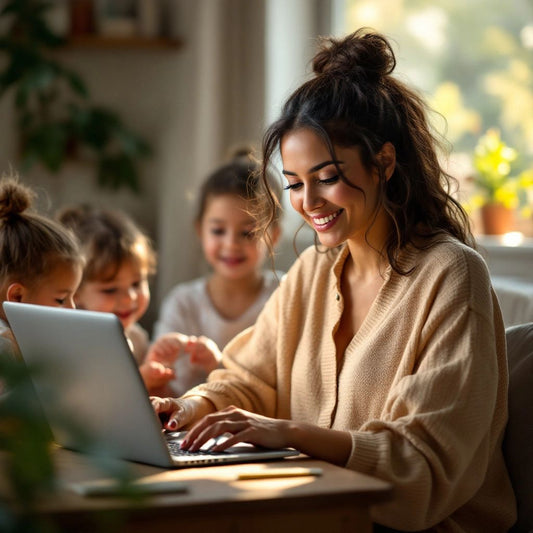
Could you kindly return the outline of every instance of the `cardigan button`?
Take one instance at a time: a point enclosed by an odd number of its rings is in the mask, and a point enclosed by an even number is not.
[[[336,296],[336,301],[340,301],[340,297],[341,298],[339,293],[337,293]]]

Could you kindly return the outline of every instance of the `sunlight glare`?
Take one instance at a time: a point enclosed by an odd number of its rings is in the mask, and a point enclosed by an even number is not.
[[[506,246],[516,247],[521,245],[524,239],[524,235],[518,231],[512,231],[514,232],[509,232],[502,235],[502,244]]]
[[[520,33],[520,37],[523,45],[526,48],[532,49],[533,47],[533,25],[531,24],[523,27]]]
[[[436,7],[431,7],[412,15],[408,16],[406,20],[408,31],[422,43],[427,48],[435,52],[441,51],[446,46],[446,27],[448,22],[448,18],[444,10]]]

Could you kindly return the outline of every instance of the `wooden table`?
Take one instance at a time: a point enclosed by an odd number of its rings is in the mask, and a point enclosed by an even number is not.
[[[61,527],[61,531],[89,532],[106,531],[134,533],[159,531],[192,533],[201,532],[291,532],[372,532],[372,525],[369,513],[369,505],[391,498],[391,486],[379,480],[320,461],[301,456],[284,460],[257,464],[244,464],[167,470],[133,463],[127,463],[136,478],[170,479],[185,481],[188,490],[182,493],[149,495],[138,501],[108,496],[90,497],[78,495],[66,486],[45,498],[38,506],[38,513]],[[102,478],[104,474],[86,456],[63,449],[56,449],[54,455],[60,480],[65,484]],[[279,468],[288,466],[320,467],[324,473],[320,476],[252,480],[236,480],[237,473],[266,468]]]

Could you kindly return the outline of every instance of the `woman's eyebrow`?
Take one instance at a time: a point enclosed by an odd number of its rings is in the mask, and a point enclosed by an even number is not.
[[[343,164],[343,161],[335,160],[328,160],[311,167],[308,171],[308,173],[311,173],[316,172],[326,166],[331,165],[338,165]],[[285,169],[282,169],[282,173],[285,175],[296,176],[296,173],[290,171]]]

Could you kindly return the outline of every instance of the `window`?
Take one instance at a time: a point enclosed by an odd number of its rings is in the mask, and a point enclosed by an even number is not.
[[[343,0],[336,3],[336,34],[346,34],[364,25],[383,33],[392,40],[398,62],[396,74],[421,91],[431,106],[445,118],[434,122],[435,127],[453,144],[452,163],[459,178],[471,172],[472,153],[481,136],[490,129],[498,129],[505,144],[516,149],[518,156],[513,163],[513,172],[517,174],[533,168],[533,3],[529,0],[469,0],[448,0],[436,3],[419,0]],[[533,197],[525,201],[525,215],[529,216],[531,225],[531,205]]]

